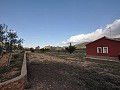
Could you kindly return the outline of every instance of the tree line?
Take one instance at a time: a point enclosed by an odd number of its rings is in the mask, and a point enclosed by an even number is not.
[[[41,48],[40,50],[40,46],[35,47],[35,49],[31,47],[29,50],[32,52],[43,52],[41,53],[50,52],[59,52],[57,53],[62,52],[67,52],[71,54],[72,53],[76,50],[76,47],[74,46],[72,46],[71,42],[70,45],[68,47],[62,48],[63,47],[59,48],[55,47],[57,48],[53,47],[55,48]]]
[[[0,56],[4,51],[5,50],[7,52],[12,52],[13,49],[21,49],[22,47],[21,43],[23,43],[23,39],[19,38],[18,37],[17,32],[16,31],[12,29],[8,29],[8,26],[5,24],[0,24]]]

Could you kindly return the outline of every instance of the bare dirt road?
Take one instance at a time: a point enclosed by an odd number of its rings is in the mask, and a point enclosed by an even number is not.
[[[64,59],[60,59],[52,56],[49,56],[45,54],[29,53],[28,56],[29,63],[28,66],[28,83],[27,90],[85,90],[84,85],[79,79],[79,75],[78,74],[81,68],[80,69],[76,67],[72,67],[74,66],[70,65],[70,62],[66,62]]]

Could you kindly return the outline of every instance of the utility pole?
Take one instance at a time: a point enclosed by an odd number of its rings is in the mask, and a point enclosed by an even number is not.
[[[109,27],[110,33],[110,39],[111,37],[111,27]]]

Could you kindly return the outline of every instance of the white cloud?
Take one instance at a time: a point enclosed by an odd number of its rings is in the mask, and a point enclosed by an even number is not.
[[[120,37],[120,19],[119,19],[117,20],[116,20],[111,24],[106,25],[106,27],[101,29],[97,29],[97,30],[91,33],[85,34],[80,34],[73,36],[71,36],[67,41],[61,42],[64,44],[71,43],[69,42],[74,43],[81,43],[86,42],[93,41],[104,36],[111,37],[109,36],[113,37],[111,38]]]

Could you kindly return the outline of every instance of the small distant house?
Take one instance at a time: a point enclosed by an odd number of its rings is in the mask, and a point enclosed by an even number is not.
[[[118,55],[120,54],[120,40],[116,39],[112,39],[107,37],[103,37],[90,43],[86,45],[86,56],[89,57],[101,58],[114,59],[112,58],[117,59],[118,59]]]

